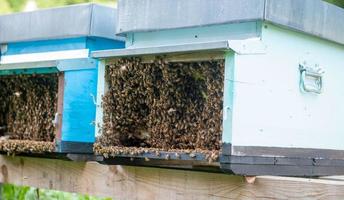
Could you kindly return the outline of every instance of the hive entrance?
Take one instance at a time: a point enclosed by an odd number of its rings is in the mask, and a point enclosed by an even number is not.
[[[102,134],[99,139],[99,143],[103,146],[127,146],[156,148],[167,149],[194,149],[219,150],[222,131],[222,115],[223,93],[224,71],[224,60],[207,61],[197,62],[168,62],[163,59],[158,59],[153,62],[143,62],[138,58],[128,58],[118,60],[106,68],[106,81],[108,85],[108,89],[103,98],[103,121]]]
[[[0,76],[0,134],[6,139],[1,141],[1,149],[4,150],[11,151],[11,149],[4,149],[4,141],[11,141],[13,148],[19,148],[20,145],[24,149],[24,143],[19,141],[33,141],[53,142],[55,138],[54,127],[52,121],[57,110],[58,74],[45,74],[43,75],[16,75]],[[20,149],[16,149],[15,151],[20,151]]]

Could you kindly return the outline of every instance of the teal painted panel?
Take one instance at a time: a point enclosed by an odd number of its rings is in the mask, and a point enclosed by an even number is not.
[[[140,47],[169,45],[184,44],[196,43],[216,41],[222,41],[236,39],[245,39],[255,37],[259,37],[261,32],[261,22],[244,22],[246,23],[225,24],[213,26],[200,27],[192,28],[188,28],[148,32],[137,32],[132,35],[130,34],[126,42],[127,42],[126,47],[136,48]]]
[[[124,48],[125,46],[125,42],[122,41],[109,39],[96,37],[88,37],[87,40],[86,44],[86,48],[90,49],[90,51],[104,50],[109,49],[113,49]]]
[[[262,42],[267,45],[266,54],[256,55],[236,55],[235,60],[235,72],[234,79],[232,143],[233,145],[248,146],[286,147],[336,149],[344,150],[344,125],[343,121],[344,111],[344,92],[343,88],[344,82],[344,46],[301,33],[289,30],[270,24],[265,24],[262,33]],[[323,79],[323,90],[322,94],[306,93],[300,90],[300,77],[299,64],[304,61],[319,64],[325,71]]]
[[[65,71],[65,77],[63,107],[62,132],[62,141],[87,142],[94,142],[95,138],[95,128],[96,106],[93,100],[93,96],[96,96],[97,88],[97,69],[84,69],[86,70],[81,70]]]
[[[232,141],[232,123],[233,101],[233,94],[234,90],[233,85],[233,81],[235,66],[235,53],[231,51],[230,51],[226,53],[225,58],[225,72],[224,87],[223,108],[223,125],[222,142],[231,143]]]
[[[125,42],[125,47],[129,47],[133,45],[134,39],[134,33],[129,33],[126,35]]]
[[[10,75],[27,74],[42,74],[53,73],[57,73],[58,71],[56,67],[51,67],[47,68],[43,68],[25,69],[7,70],[0,70],[0,76],[3,75]]]

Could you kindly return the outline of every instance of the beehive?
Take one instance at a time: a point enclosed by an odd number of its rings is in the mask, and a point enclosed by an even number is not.
[[[223,60],[218,60],[199,62],[169,62],[163,58],[147,63],[138,58],[122,59],[107,67],[106,78],[108,89],[103,98],[103,133],[99,138],[99,143],[95,151],[110,154],[106,149],[115,146],[119,147],[114,151],[127,149],[129,154],[138,154],[145,151],[159,155],[161,151],[168,151],[172,154],[176,152],[183,154],[189,152],[195,154],[202,153],[210,163],[217,159],[222,129],[221,123],[222,117],[223,76],[224,64]],[[168,159],[171,155],[167,154],[164,159]],[[104,146],[104,149],[99,146]]]
[[[98,81],[99,92],[104,95],[103,104],[97,111],[97,121],[100,125],[99,141],[95,147],[96,153],[104,155],[104,163],[115,163],[171,167],[181,166],[190,168],[209,167],[231,173],[246,175],[271,175],[314,176],[338,174],[344,174],[343,165],[342,119],[344,108],[341,102],[343,98],[340,87],[344,61],[344,22],[339,20],[344,17],[344,13],[342,9],[318,0],[288,0],[284,1],[262,0],[220,0],[215,4],[207,0],[195,1],[176,1],[144,0],[137,2],[126,0],[120,0],[117,33],[126,37],[126,49],[93,52],[94,57],[102,59]],[[223,91],[221,112],[215,111],[215,115],[222,115],[220,122],[216,121],[221,127],[221,138],[209,141],[200,136],[205,145],[192,145],[202,132],[208,132],[212,127],[205,122],[200,121],[196,122],[198,128],[193,133],[190,121],[183,121],[186,129],[167,129],[180,124],[177,117],[169,121],[169,113],[180,112],[184,107],[173,107],[168,98],[173,97],[176,102],[188,100],[189,93],[178,94],[188,85],[194,88],[193,92],[200,92],[199,97],[205,90],[197,89],[203,85],[202,81],[194,84],[183,82],[178,83],[180,76],[172,75],[171,93],[163,93],[152,105],[163,105],[156,111],[165,115],[153,118],[166,120],[159,126],[157,135],[146,112],[153,109],[140,106],[148,101],[145,95],[156,88],[165,87],[161,83],[154,81],[154,67],[162,71],[172,71],[171,66],[177,65],[176,69],[192,71],[192,63],[199,63],[224,62],[224,76],[217,80],[223,81]],[[192,136],[179,145],[172,146],[180,140],[182,132]],[[214,154],[210,153],[215,159],[208,164],[209,150],[219,150],[219,158]],[[201,108],[195,99],[187,106],[194,111]],[[119,118],[131,109],[137,112],[128,118]],[[137,143],[124,144],[128,137],[136,139]],[[132,96],[124,99],[116,97],[129,93]],[[154,144],[150,140],[158,144],[151,150],[144,147]],[[214,90],[221,90],[221,85],[215,85]],[[206,100],[207,94],[203,95],[202,101]],[[144,63],[153,63],[153,68]],[[133,70],[138,72],[128,77]],[[108,109],[109,104],[117,109]],[[210,133],[215,139],[218,134]]]
[[[97,50],[120,48],[125,45],[121,38],[115,36],[115,21],[116,9],[92,4],[84,4],[75,6],[6,15],[0,16],[0,42],[1,46],[0,69],[0,86],[1,111],[0,120],[1,133],[0,151],[11,154],[22,153],[28,154],[37,153],[92,153],[94,139],[97,90],[97,70],[98,62],[88,56],[92,51]]]

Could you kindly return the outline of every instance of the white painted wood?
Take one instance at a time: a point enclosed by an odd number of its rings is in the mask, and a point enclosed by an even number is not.
[[[236,53],[240,55],[249,54],[265,54],[266,52],[267,47],[261,40],[261,38],[257,37],[253,38],[252,38],[240,40],[228,40],[228,44],[229,48],[236,52]]]
[[[96,107],[96,119],[95,136],[97,137],[101,135],[101,130],[103,119],[103,113],[102,102],[102,98],[105,93],[106,86],[105,79],[105,64],[106,66],[105,60],[100,60],[98,64],[98,76],[97,91],[97,95],[96,100],[97,98]]]
[[[21,63],[4,64],[0,64],[0,70],[5,70],[22,69],[26,69],[39,68],[43,68],[56,67],[58,65],[57,61],[42,61],[44,62],[39,62]]]
[[[344,112],[344,92],[343,88],[344,67],[344,47],[315,37],[306,35],[271,25],[267,25],[263,30],[262,40],[267,46],[267,53],[262,55],[236,55],[235,60],[234,90],[233,103],[233,114],[232,145],[247,146],[286,147],[331,149],[344,150],[343,118]],[[326,72],[323,76],[323,92],[319,94],[300,91],[300,78],[299,63],[305,59],[310,62],[319,64]]]
[[[77,50],[72,50],[58,51],[39,53],[22,54],[14,55],[9,55],[1,56],[0,65],[1,69],[1,65],[10,64],[31,63],[40,62],[51,61],[62,60],[71,59],[88,58],[89,54],[89,49],[79,49]]]

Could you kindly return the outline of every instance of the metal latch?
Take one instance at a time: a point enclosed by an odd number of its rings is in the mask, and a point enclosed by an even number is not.
[[[98,105],[96,96],[94,94],[90,93],[90,95],[95,106],[96,104],[97,108],[99,105]]]
[[[59,119],[59,113],[55,113],[54,119],[52,121],[53,126],[56,127],[57,127]]]
[[[323,84],[323,78],[324,70],[317,64],[316,64],[313,66],[308,66],[306,62],[303,63],[299,65],[300,75],[300,88],[302,92],[310,92],[314,93],[319,94],[322,92]]]

